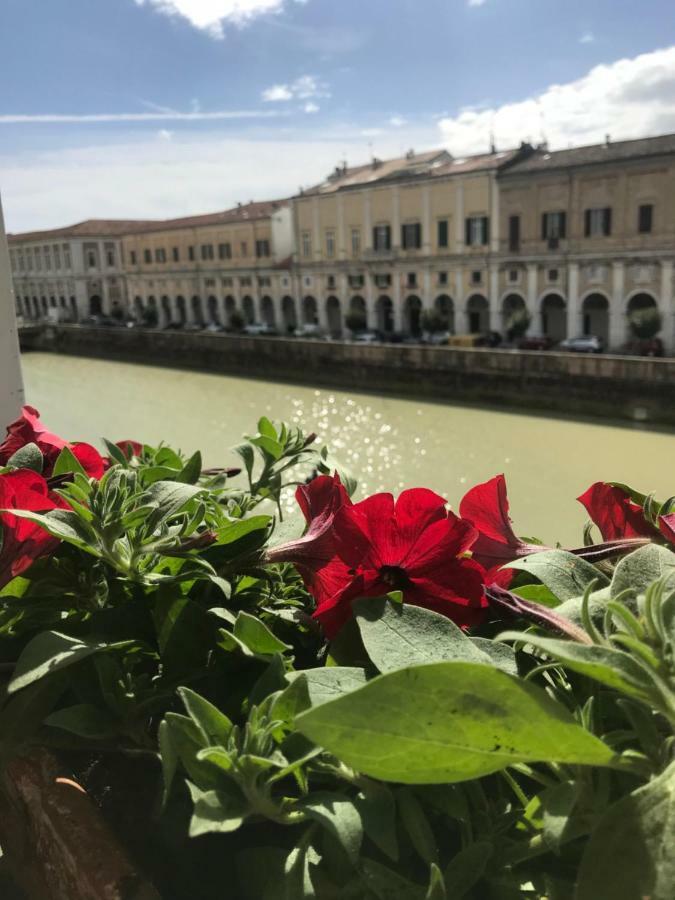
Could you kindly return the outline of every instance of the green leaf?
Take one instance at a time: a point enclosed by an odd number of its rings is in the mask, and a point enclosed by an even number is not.
[[[32,521],[39,525],[53,536],[77,547],[92,555],[99,556],[98,539],[95,533],[79,515],[71,510],[56,509],[44,514],[23,510],[11,509],[12,515]]]
[[[109,455],[112,461],[125,467],[128,465],[128,461],[123,451],[113,442],[103,437],[103,440]]]
[[[545,842],[557,852],[564,838],[564,834],[577,801],[577,790],[574,782],[566,781],[555,785],[543,791],[540,798],[543,815],[543,837]]]
[[[512,647],[497,640],[477,637],[472,637],[471,641],[480,651],[488,657],[493,665],[507,673],[515,676],[519,675],[515,652]]]
[[[649,544],[635,551],[622,559],[617,565],[611,582],[610,593],[613,599],[627,589],[631,589],[638,594],[644,593],[651,583],[666,575],[675,573],[675,554],[665,547],[657,544]]]
[[[261,435],[250,439],[250,443],[260,448],[264,453],[275,461],[280,459],[283,454],[283,448],[278,441],[265,435]]]
[[[443,876],[440,870],[436,864],[432,862],[430,869],[430,880],[426,895],[424,900],[447,900],[447,895]]]
[[[383,853],[396,862],[399,855],[396,822],[396,803],[392,792],[388,786],[382,783],[363,778],[361,782],[361,793],[357,798],[355,802],[360,812],[365,833]]]
[[[558,606],[560,601],[545,584],[529,584],[511,589],[513,593],[525,599],[533,601],[550,608],[554,608]]]
[[[190,458],[181,470],[175,477],[175,481],[177,482],[195,485],[200,477],[202,469],[202,457],[200,452],[196,451]]]
[[[276,441],[278,438],[277,432],[273,424],[267,417],[263,416],[258,420],[258,430],[261,435],[264,435]]]
[[[204,738],[205,742],[211,744],[226,744],[233,727],[231,720],[208,700],[186,687],[179,687],[178,693],[182,700],[188,713]]]
[[[268,528],[271,521],[271,517],[263,515],[244,519],[239,519],[231,522],[221,527],[217,531],[217,537],[216,546],[221,546],[231,544],[256,531],[263,531]]]
[[[449,900],[461,900],[474,885],[483,877],[493,850],[492,844],[486,842],[479,841],[470,845],[455,855],[445,869],[444,876],[446,890]]]
[[[146,490],[146,495],[151,501],[156,503],[158,507],[163,513],[163,518],[167,519],[181,511],[187,504],[206,489],[193,485],[185,484],[175,481],[157,481]]]
[[[575,900],[598,900],[605,897],[615,900],[635,900],[642,897],[651,900],[672,900],[675,875],[675,762],[671,764],[660,776],[621,799],[606,810],[587,843],[579,870]]]
[[[250,482],[251,481],[255,460],[255,455],[252,447],[248,443],[244,443],[233,448],[233,450],[243,461]]]
[[[227,833],[235,831],[244,823],[244,812],[243,805],[234,801],[227,795],[220,791],[214,790],[203,791],[188,781],[188,785],[194,807],[189,829],[190,838],[209,833]]]
[[[609,584],[609,580],[593,565],[575,555],[563,550],[549,550],[536,553],[518,560],[508,563],[507,568],[526,571],[543,583],[560,602],[582,595],[591,582],[596,581],[596,587],[600,588]]]
[[[361,862],[361,867],[364,883],[372,894],[379,900],[425,900],[425,890],[383,865],[371,859],[365,858]]]
[[[37,444],[31,442],[26,444],[18,449],[8,460],[6,464],[9,467],[19,469],[29,469],[41,474],[43,470],[44,461],[43,456]]]
[[[516,762],[541,761],[591,765],[611,765],[615,757],[609,747],[577,724],[567,710],[533,684],[519,680],[491,666],[455,661],[423,665],[384,674],[352,693],[299,714],[295,723],[301,732],[352,767],[376,778],[411,784],[458,782],[489,774]]]
[[[363,837],[363,826],[360,813],[356,804],[342,794],[325,791],[319,791],[313,793],[298,805],[311,818],[318,822],[335,836],[343,847],[352,863],[357,864]]]
[[[411,788],[406,787],[397,789],[396,800],[400,821],[407,832],[412,845],[422,860],[428,864],[438,863],[438,850],[432,829],[422,806]]]
[[[116,734],[118,727],[117,721],[103,709],[88,703],[81,703],[56,711],[46,718],[44,724],[61,729],[87,739],[102,739]]]
[[[265,656],[270,656],[277,653],[291,648],[275,636],[271,630],[258,618],[243,611],[239,611],[234,627],[234,636],[255,654]]]
[[[500,640],[519,641],[531,645],[563,663],[568,667],[612,688],[642,700],[649,699],[650,682],[643,668],[628,654],[623,651],[596,645],[587,645],[568,640],[543,637],[533,633],[524,633],[509,631],[500,635]]]
[[[382,672],[388,672],[408,666],[422,663],[461,659],[467,661],[491,664],[490,659],[449,619],[432,611],[408,604],[399,605],[389,602],[386,597],[358,599],[353,605],[364,646],[373,664]]]
[[[166,806],[177,768],[179,759],[174,742],[172,738],[171,729],[166,720],[162,720],[159,725],[158,732],[158,745],[162,768],[164,787],[163,786],[162,806]]]
[[[86,473],[84,469],[72,452],[69,447],[65,446],[60,452],[57,458],[52,471],[52,477],[56,477],[67,474],[73,473],[80,473],[86,477]]]
[[[28,643],[19,657],[7,689],[9,693],[13,693],[50,674],[73,664],[95,653],[108,650],[117,645],[86,641],[56,632],[49,631],[38,634]]]
[[[320,668],[305,670],[300,673],[291,673],[287,676],[288,680],[293,680],[301,676],[306,682],[312,707],[316,706],[346,694],[366,684],[366,675],[364,669],[353,667],[330,666]]]

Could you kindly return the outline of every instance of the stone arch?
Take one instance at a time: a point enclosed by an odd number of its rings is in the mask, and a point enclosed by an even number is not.
[[[282,318],[284,330],[288,333],[292,333],[297,328],[297,311],[295,301],[293,297],[287,295],[282,298]]]
[[[318,324],[318,308],[316,300],[313,296],[304,296],[302,304],[302,317],[303,325]]]
[[[98,295],[94,295],[89,298],[89,314],[92,316],[101,315],[103,311],[103,307],[102,298]]]
[[[207,316],[209,324],[220,324],[220,316],[217,297],[213,295],[209,295],[207,298]]]
[[[608,297],[603,292],[593,291],[585,296],[582,303],[582,313],[583,331],[584,335],[596,335],[602,339],[606,345],[609,341],[609,315],[610,305]]]
[[[542,298],[540,304],[541,328],[541,332],[557,343],[563,340],[567,337],[567,321],[566,304],[564,299],[559,293],[553,292],[548,292]]]
[[[160,300],[160,307],[162,319],[164,326],[172,324],[172,315],[171,304],[169,296],[163,295]]]
[[[363,313],[364,317],[366,314],[366,301],[362,296],[358,295],[353,295],[350,301],[350,312],[356,312]]]
[[[134,306],[134,316],[138,322],[143,322],[144,318],[144,305],[142,297],[138,295],[134,297],[133,308]]]
[[[225,324],[228,327],[232,327],[232,318],[237,311],[237,306],[235,297],[231,295],[227,295],[225,298],[225,315],[226,319]]]
[[[55,309],[57,308],[57,299],[54,295],[50,295],[49,302],[50,308]]]
[[[155,297],[151,295],[148,299],[143,315],[143,324],[148,327],[152,328],[157,327],[159,320],[159,316],[157,302]]]
[[[186,324],[187,318],[187,306],[185,298],[181,295],[176,297],[177,325],[183,326]]]
[[[626,306],[626,311],[628,315],[634,312],[649,309],[658,309],[657,299],[649,292],[643,291],[635,291],[628,298]]]
[[[329,334],[334,338],[341,338],[343,331],[343,325],[341,305],[338,297],[332,295],[327,298],[326,303],[326,317]]]
[[[247,295],[242,298],[242,310],[246,325],[254,324],[255,319],[255,308],[253,298],[249,295]]]
[[[72,320],[74,323],[78,323],[79,318],[76,297],[71,295],[69,300],[70,304]]]
[[[266,295],[261,298],[261,317],[262,323],[272,328],[276,327],[276,314],[272,297]]]
[[[448,331],[453,335],[455,331],[455,313],[454,302],[451,296],[444,294],[437,296],[434,302],[434,308],[447,322]]]
[[[473,334],[477,334],[484,333],[489,331],[489,304],[487,298],[481,294],[473,294],[467,299],[466,309],[468,322],[469,332]]]
[[[201,298],[197,294],[191,297],[191,308],[193,320],[197,325],[204,326],[204,316]]]
[[[404,314],[407,331],[412,335],[418,336],[421,332],[421,324],[422,302],[418,296],[414,295],[409,295],[406,299],[404,305]]]
[[[521,294],[514,292],[510,292],[502,298],[501,313],[501,322],[502,330],[505,334],[508,329],[510,319],[513,314],[526,309],[526,305],[525,300]]]
[[[378,331],[384,334],[389,334],[393,333],[395,325],[394,318],[394,310],[393,303],[390,297],[386,295],[382,295],[378,297],[376,304],[376,318]]]

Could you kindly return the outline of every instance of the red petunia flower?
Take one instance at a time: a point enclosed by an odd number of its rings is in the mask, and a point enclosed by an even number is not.
[[[675,546],[675,513],[673,513],[659,517],[659,527],[662,534],[666,539],[667,541]]]
[[[44,461],[43,475],[48,478],[52,473],[54,465],[62,449],[67,446],[82,466],[88,476],[99,479],[105,471],[105,461],[95,448],[88,444],[79,442],[71,443],[49,431],[39,419],[39,411],[27,405],[23,407],[21,416],[7,427],[7,437],[0,447],[0,465],[5,465],[15,452],[30,443],[36,444],[42,453]]]
[[[0,516],[0,531],[2,538],[0,545],[0,588],[25,571],[36,559],[53,551],[60,542],[38,525],[26,519],[15,516],[10,513],[5,513]],[[50,492],[46,480],[40,475],[31,470],[22,469],[0,475],[0,509],[14,509],[44,512],[67,505],[56,495]]]
[[[622,538],[659,538],[659,532],[645,517],[642,506],[634,502],[626,490],[608,483],[596,482],[577,499],[586,509],[591,519],[600,531],[605,541],[610,541]]]
[[[141,455],[143,448],[143,444],[134,440],[128,439],[116,442],[115,446],[117,446],[123,453],[127,460],[129,460],[133,457],[137,457]]]
[[[478,533],[478,537],[471,549],[472,557],[488,569],[497,568],[516,559],[550,548],[541,545],[524,543],[514,532],[509,514],[509,505],[507,495],[505,477],[501,474],[470,489],[460,502],[459,511],[461,517],[472,524]],[[504,575],[499,583],[503,585]]]
[[[428,489],[415,489],[402,492],[397,501],[388,493],[374,495],[356,504],[343,504],[335,514],[328,532],[334,556],[314,568],[306,582],[318,605],[314,615],[321,623],[328,638],[332,639],[351,616],[351,601],[356,598],[380,596],[394,590],[402,591],[404,601],[439,612],[465,628],[483,620],[487,603],[483,595],[484,568],[465,555],[477,537],[474,527],[447,510],[444,499]],[[325,538],[321,538],[320,546],[323,555]]]

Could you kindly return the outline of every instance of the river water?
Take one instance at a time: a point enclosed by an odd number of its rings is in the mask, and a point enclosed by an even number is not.
[[[245,433],[255,433],[257,419],[262,415],[285,420],[317,433],[360,480],[360,495],[382,490],[397,492],[406,487],[427,486],[447,497],[453,508],[471,485],[503,471],[507,477],[512,516],[518,533],[568,545],[580,544],[585,512],[574,499],[595,480],[622,481],[664,499],[675,492],[675,434],[603,422],[578,421],[500,410],[396,398],[162,368],[30,352],[23,357],[27,401],[38,408],[46,425],[69,439],[99,443],[102,435],[114,440],[133,438],[153,444],[163,441],[188,453],[200,448],[207,465],[236,463],[229,449]]]

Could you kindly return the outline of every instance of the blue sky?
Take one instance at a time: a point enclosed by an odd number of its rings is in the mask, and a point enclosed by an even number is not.
[[[675,20],[672,0],[465,0],[0,0],[0,23],[5,39],[0,65],[0,182],[8,228],[15,230],[64,224],[89,216],[160,217],[223,208],[245,200],[287,195],[323,177],[342,157],[353,163],[414,148],[444,146],[458,156],[487,149],[492,133],[499,147],[546,139],[552,147],[595,142],[609,132],[614,139],[675,130]]]

